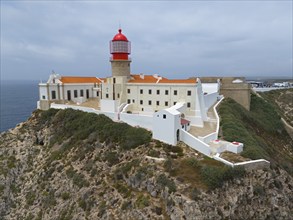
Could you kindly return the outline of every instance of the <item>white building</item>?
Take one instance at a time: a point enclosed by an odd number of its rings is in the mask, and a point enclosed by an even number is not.
[[[90,112],[103,113],[109,116],[114,120],[123,121],[130,124],[140,126],[152,130],[154,138],[165,142],[174,145],[182,139],[180,137],[181,129],[188,132],[191,126],[199,127],[203,127],[205,122],[209,121],[208,111],[220,98],[219,94],[220,82],[202,84],[200,79],[168,79],[158,75],[130,74],[130,67],[131,60],[129,56],[131,48],[130,43],[120,28],[119,31],[110,42],[110,52],[112,55],[110,59],[112,70],[112,76],[107,78],[89,77],[67,77],[52,73],[46,83],[39,83],[40,100],[38,102],[38,109],[48,110],[50,107],[59,108],[65,108],[69,106],[76,108],[83,107],[91,108]]]

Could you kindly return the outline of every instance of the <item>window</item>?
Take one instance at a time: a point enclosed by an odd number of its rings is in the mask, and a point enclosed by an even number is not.
[[[174,90],[174,95],[177,95],[177,90]]]
[[[168,106],[168,102],[166,100],[165,105],[166,106]]]
[[[80,90],[80,96],[83,97],[84,93],[84,91],[82,90]]]
[[[132,103],[135,103],[135,100],[133,98]]]
[[[109,98],[109,94],[106,94],[106,98]]]
[[[42,99],[45,99],[45,96],[43,94]]]
[[[187,92],[188,97],[189,96],[191,96],[191,91],[189,89]]]
[[[142,108],[142,111],[144,111],[144,108]]]
[[[99,91],[97,91],[96,95],[99,96]]]
[[[143,100],[140,100],[140,104],[143,105]]]
[[[143,94],[143,89],[140,89],[140,94]]]
[[[166,114],[163,114],[163,119],[166,119]]]
[[[189,108],[191,107],[191,103],[189,101],[187,104],[188,109]]]
[[[77,90],[74,90],[74,97],[77,98],[78,97],[78,93]]]
[[[184,125],[182,125],[182,128],[184,128]]]
[[[127,90],[128,94],[130,94],[130,89]]]
[[[157,90],[157,95],[161,94],[160,93],[160,90]]]
[[[170,91],[166,90],[165,91],[165,95],[168,95],[168,92]]]
[[[176,105],[177,102],[174,102],[173,105]]]
[[[52,99],[56,99],[56,91],[51,91]]]
[[[156,101],[156,104],[157,106],[160,105],[159,101]]]
[[[150,100],[148,101],[149,105],[152,105],[152,101]]]
[[[152,94],[152,90],[150,88],[149,90],[149,94]]]
[[[113,84],[117,83],[116,82],[116,78],[113,78]]]
[[[117,98],[120,98],[120,94],[118,92],[117,94]]]
[[[128,98],[127,103],[130,104],[131,100],[130,102],[130,98],[129,100]]]

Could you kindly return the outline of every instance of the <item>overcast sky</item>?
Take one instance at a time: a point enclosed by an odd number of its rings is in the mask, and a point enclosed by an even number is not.
[[[1,0],[1,79],[24,79],[47,80],[52,70],[62,75],[91,76],[105,77],[111,75],[111,66],[109,60],[109,42],[117,32],[120,22],[123,32],[132,43],[132,56],[131,73],[158,74],[171,78],[183,78],[197,76],[283,76],[292,78],[292,1],[177,1],[173,2],[159,1],[111,1],[107,2],[87,1],[6,1]]]

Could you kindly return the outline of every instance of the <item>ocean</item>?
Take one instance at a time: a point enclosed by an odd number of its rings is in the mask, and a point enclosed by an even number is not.
[[[29,118],[31,114],[37,107],[37,102],[39,98],[38,91],[38,81],[19,81],[1,80],[0,97],[0,133],[14,127],[21,122],[25,121]]]

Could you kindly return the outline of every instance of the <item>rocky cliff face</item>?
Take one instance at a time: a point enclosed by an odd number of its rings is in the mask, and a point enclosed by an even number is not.
[[[122,136],[116,135],[120,138],[115,139],[107,138],[105,130],[101,133],[89,128],[94,123],[108,123],[106,119],[101,120],[90,114],[83,113],[92,120],[90,124],[85,124],[86,118],[75,127],[68,137],[71,123],[77,119],[75,111],[67,110],[48,113],[44,116],[42,112],[35,112],[27,122],[21,124],[15,128],[0,135],[0,219],[290,219],[293,215],[293,178],[280,168],[244,172],[240,175],[226,171],[224,177],[219,178],[218,174],[212,171],[221,171],[226,169],[223,165],[203,156],[181,144],[176,147],[172,147],[155,141],[142,141],[145,143],[135,145],[131,142],[123,143]],[[117,127],[113,123],[107,126],[108,132]],[[125,126],[122,134],[128,131],[126,124],[117,126]],[[143,131],[133,131],[129,135],[137,134]],[[83,128],[87,133],[80,132],[79,128]],[[210,171],[203,175],[205,169]]]

